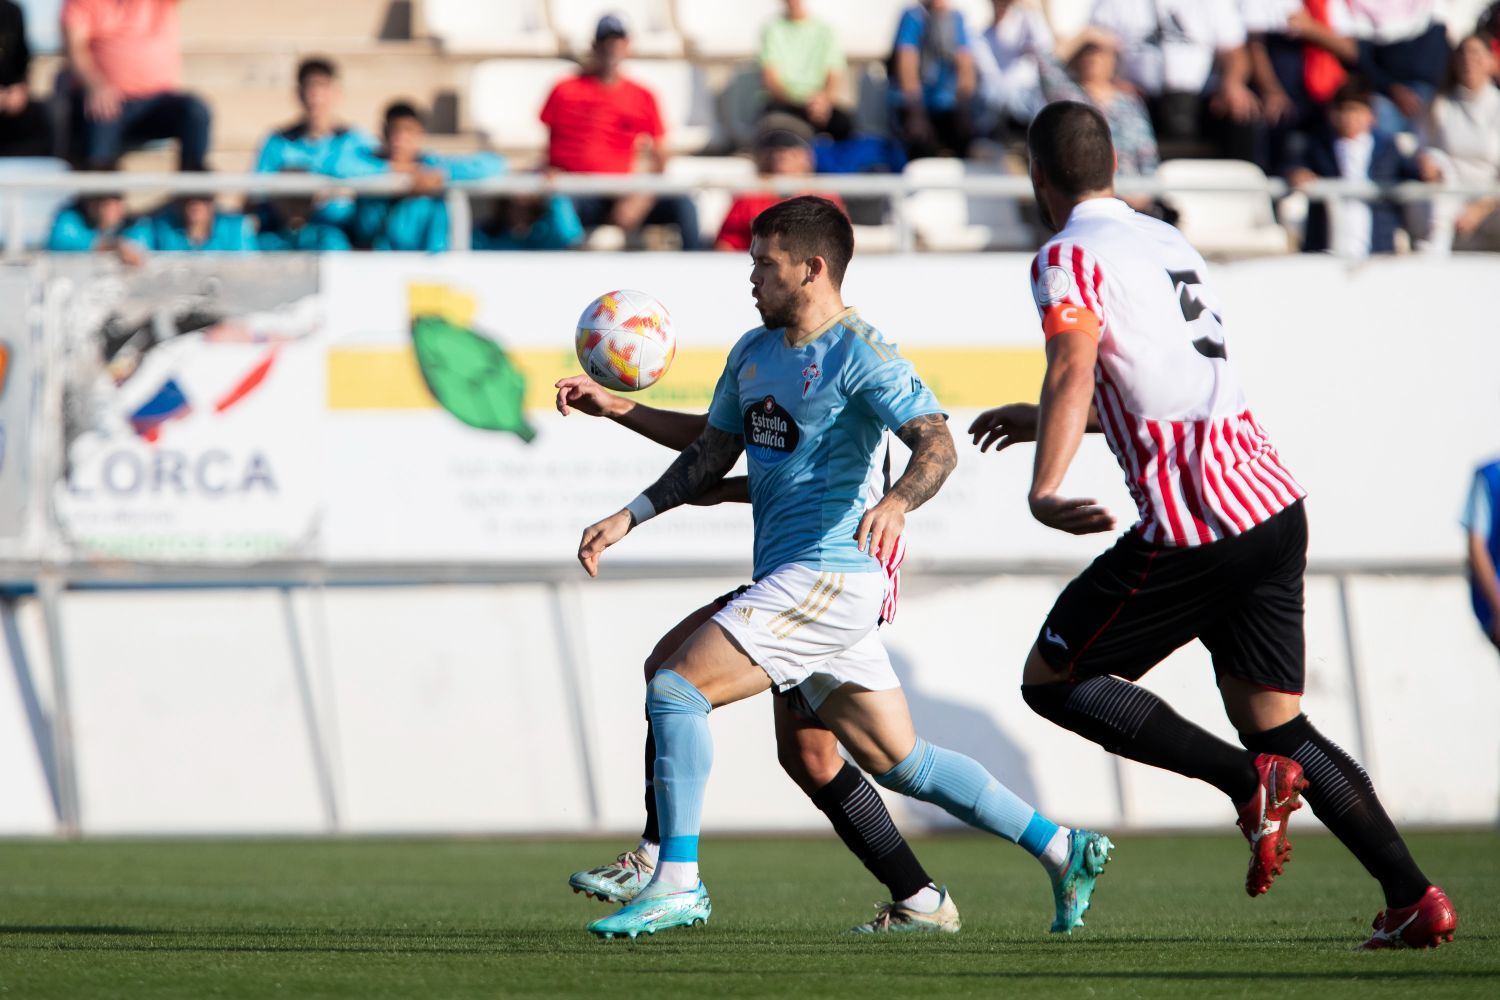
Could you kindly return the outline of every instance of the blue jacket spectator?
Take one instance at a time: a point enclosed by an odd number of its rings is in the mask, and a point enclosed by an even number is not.
[[[249,217],[239,213],[222,213],[218,211],[212,198],[207,196],[188,196],[132,223],[122,234],[122,239],[150,251],[163,252],[203,251],[208,252],[247,252],[259,249],[254,227]]]
[[[52,252],[80,252],[115,249],[129,222],[122,197],[117,194],[106,194],[90,197],[80,198],[63,208],[54,219],[46,248]]]
[[[569,249],[581,245],[584,239],[584,229],[570,198],[559,194],[554,194],[540,198],[532,197],[505,199],[498,204],[488,223],[475,227],[472,246],[476,250],[510,250],[537,251]]]
[[[1473,610],[1486,636],[1500,649],[1500,571],[1496,571],[1500,563],[1500,460],[1482,465],[1476,472],[1461,524],[1468,535],[1468,564]]]
[[[1300,164],[1289,171],[1288,180],[1300,186],[1316,178],[1337,178],[1383,182],[1421,179],[1416,159],[1399,152],[1391,135],[1374,130],[1375,116],[1371,96],[1356,85],[1346,85],[1335,97],[1329,109],[1332,128],[1313,140]],[[1303,250],[1310,252],[1332,250],[1344,257],[1361,257],[1374,253],[1391,253],[1395,251],[1394,233],[1403,223],[1399,205],[1385,198],[1371,202],[1346,197],[1335,202],[1331,213],[1327,203],[1315,202],[1309,208]]]
[[[354,246],[382,250],[438,252],[449,248],[448,213],[440,192],[451,181],[476,180],[503,174],[507,165],[502,157],[488,152],[462,156],[445,156],[423,150],[427,132],[419,113],[410,104],[396,103],[386,109],[383,147],[360,157],[354,176],[396,173],[411,177],[411,194],[403,197],[363,196],[356,201],[353,225]]]
[[[976,90],[976,73],[967,30],[961,13],[949,7],[949,0],[924,0],[921,4],[908,8],[900,18],[891,56],[890,75],[893,85],[890,91],[895,129],[912,157],[935,155],[944,151],[960,156],[965,155],[972,137],[972,107]]]

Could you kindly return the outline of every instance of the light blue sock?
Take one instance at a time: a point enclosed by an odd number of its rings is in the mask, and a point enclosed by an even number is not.
[[[712,740],[708,720],[711,704],[694,685],[673,671],[661,669],[648,684],[646,702],[657,747],[653,781],[658,807],[661,842],[659,862],[696,862],[704,793],[713,758]]]
[[[964,822],[1021,845],[1035,856],[1039,857],[1058,828],[1000,782],[972,758],[931,744],[919,738],[911,754],[893,769],[875,778],[884,787],[908,796],[937,805]]]

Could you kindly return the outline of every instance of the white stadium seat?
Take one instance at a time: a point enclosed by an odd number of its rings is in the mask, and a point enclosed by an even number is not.
[[[751,58],[758,54],[761,35],[765,24],[784,10],[783,0],[733,0],[726,2],[711,0],[676,0],[677,25],[696,56],[704,58]]]
[[[950,6],[962,13],[971,41],[975,40],[992,25],[994,20],[992,0],[950,0]],[[1024,4],[1026,0],[1019,0]]]
[[[1089,25],[1091,15],[1095,0],[1044,0],[1045,11],[1055,36],[1060,40],[1076,35]]]
[[[628,62],[623,69],[624,75],[649,89],[655,94],[666,131],[667,146],[674,152],[698,152],[712,139],[714,127],[713,102],[701,68],[685,61],[636,59]]]
[[[1156,177],[1170,190],[1162,199],[1180,214],[1177,225],[1187,239],[1204,254],[1233,254],[1238,255],[1284,253],[1290,249],[1288,232],[1276,222],[1271,197],[1267,193],[1241,192],[1170,192],[1172,185],[1196,184],[1253,187],[1264,186],[1267,176],[1255,165],[1246,161],[1178,159],[1165,161],[1159,166]]]
[[[712,157],[678,156],[668,161],[666,176],[690,182],[725,183],[753,182],[756,176],[756,167],[751,159],[744,157]],[[726,190],[707,188],[693,193],[692,197],[696,207],[704,240],[710,243],[715,238],[735,196]]]
[[[890,54],[901,13],[914,0],[809,0],[808,9],[811,14],[830,23],[848,59],[883,59]]]
[[[917,191],[908,198],[904,210],[920,246],[930,250],[957,252],[978,251],[993,247],[1026,245],[1031,235],[1021,219],[1018,205],[1014,199],[969,196],[955,189],[931,188]],[[993,174],[996,168],[949,158],[922,158],[909,162],[903,172],[904,177],[919,184],[950,184],[968,175]]]
[[[38,249],[45,246],[51,230],[52,221],[59,210],[74,198],[71,192],[35,190],[15,193],[17,229],[13,232],[9,229],[10,197],[0,197],[0,218],[5,220],[7,238],[14,241],[13,249]],[[0,176],[31,176],[68,173],[68,163],[61,159],[49,157],[0,157]]]
[[[544,101],[557,82],[577,72],[578,66],[573,61],[557,59],[495,59],[480,63],[473,68],[469,88],[469,118],[474,127],[485,133],[493,145],[508,149],[540,149],[546,145],[548,134],[539,117]]]
[[[481,4],[468,0],[427,0],[422,8],[428,33],[440,40],[445,52],[490,53],[512,55],[555,55],[558,51],[558,38],[549,25],[545,0],[508,0],[502,3]]]
[[[580,55],[591,48],[597,22],[602,15],[612,13],[621,15],[629,32],[633,54],[642,56],[681,57],[684,52],[682,40],[674,25],[668,0],[550,0],[552,23],[566,46],[573,52]]]

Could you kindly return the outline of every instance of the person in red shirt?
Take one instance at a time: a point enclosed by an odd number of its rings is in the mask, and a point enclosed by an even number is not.
[[[646,142],[652,172],[661,173],[667,160],[662,121],[655,96],[648,89],[622,76],[621,65],[629,52],[628,30],[619,15],[602,16],[597,25],[591,60],[581,73],[557,84],[543,106],[539,119],[550,129],[548,165],[551,169],[578,173],[623,174],[633,172],[641,140]],[[643,225],[670,225],[678,229],[684,250],[699,250],[702,241],[695,207],[689,197],[675,196],[656,198],[647,194],[619,196],[576,196],[572,200],[584,227],[591,229],[607,222],[620,227],[635,242]]]
[[[788,128],[771,128],[762,131],[756,142],[756,156],[760,173],[767,177],[805,176],[813,173],[814,159],[810,146],[800,135]],[[764,210],[792,196],[767,191],[736,194],[716,238],[715,245],[716,250],[749,251],[753,220]],[[801,192],[815,194],[832,202],[847,214],[847,208],[835,193]]]

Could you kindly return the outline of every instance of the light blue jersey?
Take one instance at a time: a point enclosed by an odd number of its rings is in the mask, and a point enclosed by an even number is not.
[[[814,340],[796,349],[786,345],[783,330],[760,328],[745,334],[732,350],[713,397],[708,420],[716,429],[745,438],[755,535],[753,575],[757,580],[782,565],[798,564],[836,572],[879,571],[879,561],[857,548],[854,534],[873,494],[880,495],[884,435],[916,417],[944,412],[910,365],[884,337],[849,308],[834,318]]]

